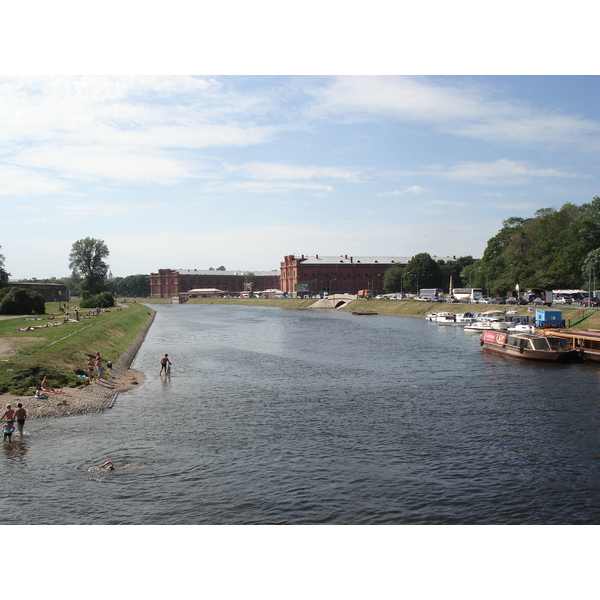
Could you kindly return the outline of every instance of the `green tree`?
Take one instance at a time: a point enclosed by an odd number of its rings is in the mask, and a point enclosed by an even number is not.
[[[386,270],[383,275],[383,289],[385,293],[403,292],[403,275],[404,269],[398,265],[394,265]]]
[[[84,297],[99,294],[105,290],[105,282],[109,267],[104,259],[109,256],[109,251],[103,240],[96,239],[88,237],[77,241],[73,244],[69,259],[69,267],[72,271],[72,277],[81,279],[81,295]]]
[[[594,290],[596,287],[596,277],[597,273],[600,273],[600,247],[595,250],[589,252],[583,264],[582,271],[583,276],[587,282],[587,286],[589,290]]]
[[[138,274],[140,275],[131,275],[124,278],[119,277],[107,283],[107,286],[112,293],[117,296],[142,297],[148,297],[150,293],[150,275]]]
[[[4,255],[0,254],[0,288],[1,288],[8,285],[8,283],[10,275],[5,269],[5,259]]]
[[[17,286],[7,286],[0,291],[0,314],[12,315],[27,314],[32,314],[41,315],[45,314],[45,302],[43,296],[36,291],[15,287]]]
[[[440,268],[437,262],[427,253],[421,253],[416,255],[408,262],[404,272],[404,288],[412,292],[418,293],[420,288],[438,288],[442,287],[442,281]]]

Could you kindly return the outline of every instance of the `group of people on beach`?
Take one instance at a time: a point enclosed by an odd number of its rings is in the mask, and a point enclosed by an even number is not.
[[[23,439],[23,432],[25,421],[27,417],[26,411],[21,403],[18,403],[17,409],[12,409],[11,404],[7,405],[7,409],[2,417],[2,422],[4,423],[3,430],[3,443],[12,443],[12,435],[15,429],[15,421],[16,423],[20,439]]]

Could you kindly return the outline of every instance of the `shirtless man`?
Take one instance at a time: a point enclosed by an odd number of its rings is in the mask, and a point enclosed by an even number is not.
[[[172,364],[170,360],[168,358],[168,354],[164,354],[166,355],[161,359],[161,368],[158,376],[162,375],[164,369],[165,375],[169,374],[170,369],[168,367]]]
[[[58,391],[54,389],[50,384],[47,378],[47,376],[44,376],[42,380],[41,385],[42,390],[50,392],[55,392]]]
[[[14,414],[15,419],[17,424],[17,429],[21,440],[23,437],[23,430],[25,422],[27,415],[26,411],[21,403],[18,403],[18,407]]]

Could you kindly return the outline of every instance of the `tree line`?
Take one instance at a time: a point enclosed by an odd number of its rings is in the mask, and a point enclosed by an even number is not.
[[[388,293],[401,291],[418,293],[419,288],[438,288],[449,290],[450,276],[453,281],[453,287],[479,287],[489,295],[508,295],[519,289],[596,289],[596,273],[600,264],[600,197],[594,197],[591,202],[580,206],[568,202],[559,209],[547,208],[538,210],[532,218],[511,217],[503,222],[500,231],[488,241],[482,258],[462,257],[450,262],[436,261],[427,253],[418,254],[411,259],[405,267],[394,266],[387,270],[384,276],[384,290]]]

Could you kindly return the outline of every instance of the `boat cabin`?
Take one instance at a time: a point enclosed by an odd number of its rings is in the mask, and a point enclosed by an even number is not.
[[[536,309],[535,320],[536,327],[543,328],[565,328],[565,323],[562,317],[562,311],[560,310]]]

